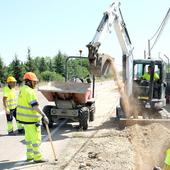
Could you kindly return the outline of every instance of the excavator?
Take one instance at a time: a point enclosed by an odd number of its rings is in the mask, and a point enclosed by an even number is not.
[[[138,120],[138,115],[142,115],[142,118],[146,119],[146,114],[143,113],[145,112],[151,115],[149,118],[153,118],[150,113],[156,113],[156,111],[161,110],[166,104],[165,94],[166,86],[166,66],[164,61],[156,59],[151,58],[147,59],[134,59],[133,54],[133,48],[132,44],[120,7],[120,1],[114,1],[107,9],[104,13],[94,36],[91,42],[87,46],[88,49],[89,69],[92,74],[96,76],[101,76],[107,74],[111,68],[114,61],[112,57],[108,55],[103,53],[99,53],[99,47],[101,46],[103,39],[107,34],[111,33],[114,29],[120,45],[122,52],[122,75],[124,86],[124,91],[127,95],[126,100],[133,101],[133,104],[129,105],[137,105],[137,118]],[[127,114],[123,105],[123,99],[121,95],[120,100],[120,105],[116,107],[116,118],[120,120],[121,119],[125,118],[129,119],[133,113]],[[149,81],[143,78],[144,73],[147,72],[148,66],[151,69]],[[159,77],[159,80],[155,80],[154,75],[156,72]],[[133,112],[132,109],[130,109],[130,112]],[[136,117],[131,118],[136,120]],[[124,103],[126,106],[126,101]]]

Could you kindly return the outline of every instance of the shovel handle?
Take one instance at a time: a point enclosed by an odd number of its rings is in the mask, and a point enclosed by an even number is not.
[[[46,129],[48,134],[48,136],[51,146],[53,153],[53,154],[55,161],[57,161],[56,152],[55,154],[54,146],[52,140],[51,134],[49,128],[47,124],[45,124]]]

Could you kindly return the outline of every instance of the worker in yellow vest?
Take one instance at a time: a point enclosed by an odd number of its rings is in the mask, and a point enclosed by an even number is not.
[[[13,76],[9,76],[7,79],[7,87],[6,85],[3,89],[3,103],[6,115],[7,121],[7,126],[8,134],[10,135],[14,135],[13,126],[13,117],[15,117],[15,120],[16,118],[16,113],[17,101],[16,90],[15,92],[16,82],[17,82],[15,78]],[[16,120],[16,121],[18,130],[18,132],[22,134],[23,132],[24,134],[24,130],[22,124],[21,124]]]
[[[166,150],[166,155],[164,163],[165,164],[163,170],[170,170],[170,148]]]
[[[152,70],[151,71],[151,66],[148,66],[148,72],[145,72],[143,76],[142,75],[142,79],[149,81],[150,81],[150,77]],[[154,80],[158,80],[159,79],[159,75],[155,72],[154,73],[154,78],[153,76]]]
[[[155,166],[153,169],[153,170],[170,170],[170,149],[169,147],[166,151],[166,157],[165,155],[164,165],[163,169],[162,169],[159,167]]]
[[[49,122],[48,118],[46,116],[42,111],[39,106],[39,105],[36,94],[34,90],[38,81],[38,79],[36,75],[32,72],[29,72],[25,73],[23,78],[25,81],[25,85],[23,85],[20,89],[19,97],[18,98],[17,114],[17,118],[23,125],[24,123],[25,137],[26,144],[27,150],[26,154],[27,158],[27,162],[32,160],[36,163],[41,163],[46,161],[43,157],[40,151],[41,135],[41,130],[40,123],[41,119],[45,124],[48,124]]]

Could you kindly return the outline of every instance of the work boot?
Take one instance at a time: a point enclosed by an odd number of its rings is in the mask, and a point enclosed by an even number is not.
[[[11,136],[15,136],[15,135],[14,131],[11,131],[7,133],[9,134],[7,135]]]
[[[34,160],[35,163],[44,163],[49,161],[46,159],[42,159],[40,160]]]
[[[30,158],[25,161],[27,162],[33,161],[33,158]]]
[[[25,134],[24,129],[18,129],[18,133],[20,134],[24,134],[24,132]]]
[[[156,166],[152,169],[155,170],[161,170],[161,168]]]

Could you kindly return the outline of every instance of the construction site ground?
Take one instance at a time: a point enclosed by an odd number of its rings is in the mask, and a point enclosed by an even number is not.
[[[154,165],[162,166],[165,154],[165,150],[170,146],[170,131],[168,125],[165,126],[160,123],[153,123],[145,126],[137,125],[130,126],[120,130],[118,125],[114,118],[115,116],[115,108],[119,101],[119,93],[113,81],[107,81],[96,84],[96,92],[95,96],[96,100],[96,110],[95,121],[90,123],[87,131],[77,131],[76,127],[77,123],[63,123],[62,127],[55,126],[51,131],[56,153],[57,153],[58,161],[53,161],[53,155],[50,147],[50,143],[46,141],[42,143],[42,150],[45,157],[50,159],[48,163],[38,164],[28,164],[30,165],[21,164],[21,166],[17,166],[17,161],[24,161],[17,158],[14,165],[9,158],[4,158],[3,154],[12,154],[10,150],[6,143],[9,142],[9,137],[3,136],[0,137],[0,143],[1,147],[0,152],[0,169],[7,169],[52,170],[74,170],[78,169],[85,170],[135,170],[152,170]],[[45,105],[45,99],[39,94],[41,100],[41,106]],[[43,128],[43,135],[46,136],[45,130]],[[24,150],[21,150],[22,154],[24,154]],[[169,111],[169,106],[166,107]],[[19,145],[16,142],[15,145]],[[2,147],[4,148],[2,153]],[[13,153],[14,155],[18,153]]]

